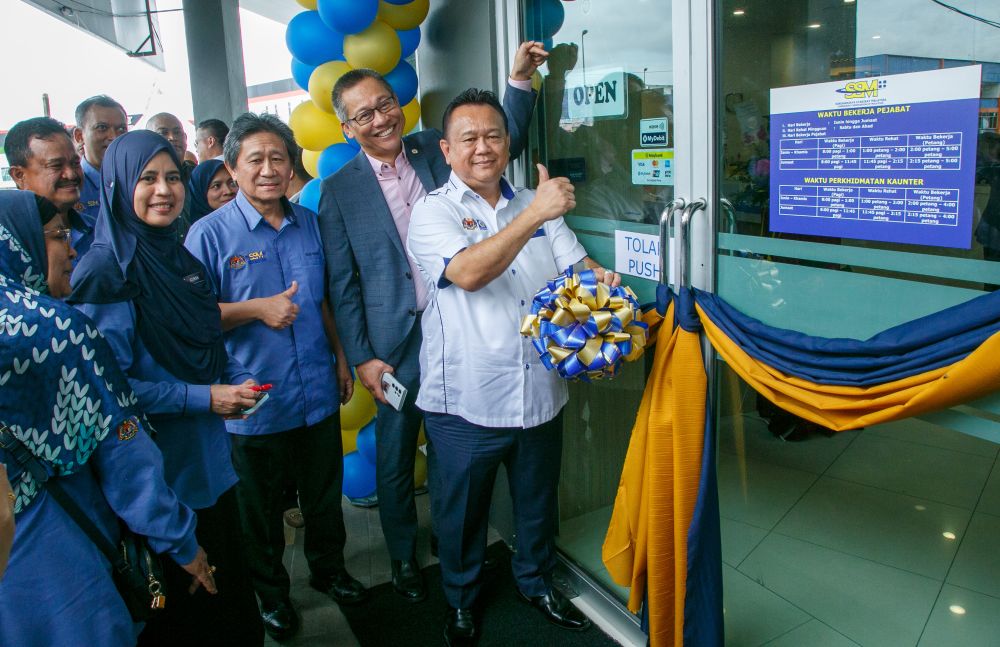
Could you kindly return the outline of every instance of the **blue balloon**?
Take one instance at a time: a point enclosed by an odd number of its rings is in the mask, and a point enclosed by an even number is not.
[[[364,30],[374,21],[377,15],[379,4],[378,0],[318,0],[317,9],[324,22],[332,29],[344,34],[353,34]]]
[[[397,31],[401,46],[401,59],[405,59],[414,53],[420,44],[421,36],[420,27],[409,30]]]
[[[286,31],[286,44],[293,57],[306,64],[316,66],[331,60],[343,58],[343,35],[328,28],[317,11],[305,11],[294,16],[288,24]]]
[[[528,39],[542,41],[555,35],[561,27],[565,18],[565,10],[560,0],[531,0],[526,9],[526,32]]]
[[[418,87],[418,80],[417,73],[410,64],[405,61],[400,61],[398,65],[384,77],[396,93],[400,106],[406,106],[416,95]]]
[[[359,430],[356,441],[357,450],[369,463],[376,464],[376,441],[375,430],[376,422],[374,418]]]
[[[337,171],[357,154],[357,150],[351,146],[344,143],[337,143],[329,146],[321,152],[317,165],[320,177],[324,179]]]
[[[321,192],[321,180],[318,178],[314,178],[304,185],[300,194],[299,204],[313,211],[318,213],[318,209]]]
[[[343,482],[342,491],[344,495],[350,498],[362,498],[367,497],[374,493],[376,489],[375,465],[364,458],[358,451],[347,453],[343,458]]]
[[[308,91],[308,83],[311,75],[316,66],[304,63],[293,57],[291,61],[291,70],[292,76],[298,86],[304,90]]]

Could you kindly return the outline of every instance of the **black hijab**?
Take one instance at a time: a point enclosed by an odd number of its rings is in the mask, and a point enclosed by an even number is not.
[[[213,178],[220,168],[224,165],[221,160],[211,159],[197,165],[192,172],[188,185],[191,195],[191,206],[190,219],[192,223],[214,211],[207,199],[207,192]]]
[[[151,356],[174,376],[186,382],[200,384],[214,383],[221,375],[228,360],[222,337],[221,316],[217,301],[206,279],[204,266],[178,242],[176,233],[177,221],[166,227],[154,227],[142,221],[133,208],[134,191],[145,168],[156,155],[165,151],[180,170],[180,164],[170,144],[158,134],[144,130],[127,133],[115,139],[107,149],[101,166],[100,211],[95,227],[94,243],[78,263],[72,277],[73,290],[68,302],[104,304],[132,300],[137,314],[136,329]]]

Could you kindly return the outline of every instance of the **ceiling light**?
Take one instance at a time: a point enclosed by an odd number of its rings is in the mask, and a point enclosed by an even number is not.
[[[882,37],[879,35],[874,35],[873,34],[872,39],[879,39]]]
[[[821,23],[812,23],[806,26],[810,29],[817,29],[821,27]]]
[[[956,534],[950,531],[945,531],[947,532],[942,533],[943,537],[949,540],[955,540],[956,538]]]
[[[948,608],[953,614],[958,615],[966,615],[966,609],[959,605],[952,605]]]
[[[741,9],[737,9],[733,11],[733,15],[736,16],[741,16],[745,15],[745,10]]]
[[[856,1],[854,0],[844,0],[844,3],[847,4],[852,4]]]

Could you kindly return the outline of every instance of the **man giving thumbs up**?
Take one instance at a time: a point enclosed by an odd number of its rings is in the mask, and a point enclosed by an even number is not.
[[[414,206],[408,235],[409,251],[431,289],[421,349],[422,378],[416,405],[424,411],[430,454],[432,516],[438,538],[444,592],[450,606],[444,630],[448,645],[470,644],[479,637],[472,610],[479,592],[492,487],[499,464],[506,463],[517,533],[512,565],[519,593],[553,623],[571,630],[586,630],[590,621],[550,584],[555,561],[556,499],[561,457],[561,410],[568,398],[566,383],[539,363],[530,341],[520,335],[520,322],[538,288],[572,264],[581,263],[593,268],[601,280],[616,286],[621,278],[595,265],[562,218],[575,204],[573,186],[566,178],[551,178],[541,164],[537,191],[512,187],[502,175],[509,158],[506,118],[493,92],[470,89],[454,99],[444,112],[441,149],[452,170],[449,181]]]

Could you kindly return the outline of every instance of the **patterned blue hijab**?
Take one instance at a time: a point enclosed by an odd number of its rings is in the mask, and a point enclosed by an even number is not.
[[[224,165],[222,161],[217,159],[210,159],[198,164],[192,172],[188,186],[191,193],[191,204],[190,219],[192,223],[214,211],[207,199],[207,192],[213,178],[220,168]]]
[[[78,263],[72,277],[73,292],[67,300],[72,303],[112,303],[132,300],[136,310],[136,329],[150,355],[164,368],[180,380],[195,384],[211,384],[219,379],[227,363],[227,356],[222,336],[220,309],[207,279],[204,266],[177,241],[177,219],[169,227],[154,227],[139,219],[133,205],[134,192],[144,169],[156,155],[166,151],[179,169],[180,165],[170,144],[158,134],[145,130],[130,132],[115,139],[109,146],[102,161],[100,207],[92,246]]]
[[[101,440],[113,432],[133,435],[140,427],[134,394],[104,338],[84,314],[48,296],[41,218],[34,194],[21,191],[0,191],[0,418],[53,475],[70,475],[85,465]],[[15,496],[15,513],[19,513],[38,495],[38,488],[32,476],[15,465],[7,465]]]

